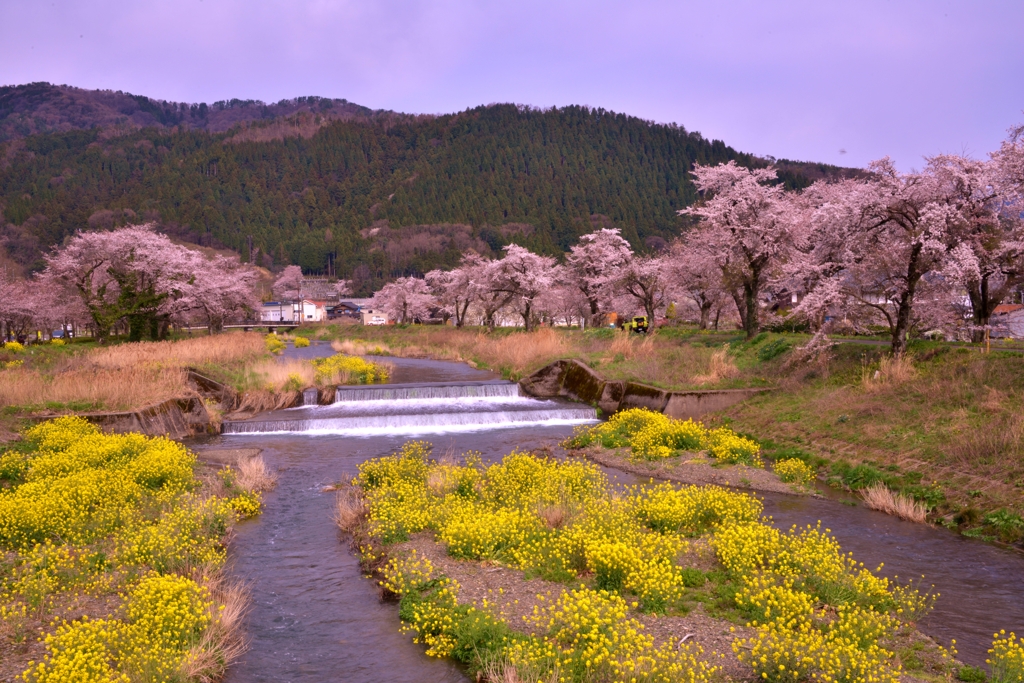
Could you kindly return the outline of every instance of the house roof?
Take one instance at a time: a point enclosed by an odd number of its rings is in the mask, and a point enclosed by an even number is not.
[[[993,311],[993,315],[1003,315],[1024,309],[1024,304],[998,304]]]

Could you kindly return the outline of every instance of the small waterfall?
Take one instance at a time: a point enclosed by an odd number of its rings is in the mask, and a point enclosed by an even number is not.
[[[532,426],[578,424],[596,421],[596,410],[589,406],[555,400],[540,400],[520,395],[517,383],[491,382],[434,383],[339,387],[334,404],[325,406],[315,405],[315,397],[303,407],[266,413],[249,420],[225,422],[222,427],[223,434],[282,433],[327,434],[361,436],[386,435],[404,435]]]
[[[372,401],[389,401],[456,398],[511,398],[521,396],[518,384],[510,382],[465,382],[463,383],[435,383],[399,384],[372,386],[342,386],[337,388],[335,403]]]
[[[313,406],[318,405],[318,390],[315,388],[308,388],[302,391],[303,406]]]
[[[227,422],[223,425],[223,434],[280,433],[335,434],[341,435],[368,436],[387,434],[410,434],[431,433],[512,427],[577,424],[595,421],[595,409],[584,407],[540,410],[489,411],[475,412],[433,413],[414,415],[378,415],[338,418],[321,418],[289,420],[263,420]]]

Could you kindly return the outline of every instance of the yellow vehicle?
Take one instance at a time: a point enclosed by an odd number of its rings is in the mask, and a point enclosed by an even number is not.
[[[649,327],[648,318],[645,316],[637,316],[628,321],[624,325],[624,329],[635,333],[644,334],[648,332]]]

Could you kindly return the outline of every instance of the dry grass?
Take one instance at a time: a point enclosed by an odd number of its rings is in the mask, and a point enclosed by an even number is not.
[[[872,372],[868,367],[863,370],[861,383],[865,391],[876,391],[885,386],[899,386],[913,379],[917,374],[913,364],[912,358],[908,355],[893,357],[885,357],[880,360],[878,368]]]
[[[708,370],[706,374],[698,374],[693,377],[693,383],[700,385],[715,384],[723,380],[735,377],[739,375],[740,371],[728,353],[728,348],[723,348],[713,352],[710,358]]]
[[[486,663],[483,672],[483,679],[492,683],[556,683],[559,679],[559,672],[556,670],[546,676],[541,676],[540,674],[522,673],[509,661],[505,658],[499,658]]]
[[[237,465],[238,473],[236,481],[240,487],[251,492],[263,492],[271,490],[276,484],[277,479],[276,474],[270,472],[262,455],[240,459]]]
[[[183,680],[211,683],[221,679],[231,663],[239,658],[249,648],[242,629],[242,620],[248,608],[249,602],[248,592],[241,583],[226,581],[220,574],[201,577],[199,582],[209,591],[215,605],[223,605],[223,609],[211,614],[211,624],[203,633],[201,639],[190,648],[179,668],[179,674]]]
[[[230,417],[235,420],[242,414],[255,414],[261,412],[290,408],[298,404],[301,399],[301,394],[297,391],[285,391],[251,390],[243,393],[240,397],[238,404]]]
[[[519,375],[528,370],[569,354],[572,350],[563,335],[550,328],[544,328],[528,333],[515,334],[499,337],[477,334],[462,355],[467,356],[478,356],[487,359],[488,363],[497,368],[506,368]]]
[[[93,349],[81,354],[64,358],[46,371],[26,366],[0,371],[0,407],[14,405],[43,406],[47,404],[88,404],[110,410],[124,410],[155,404],[169,399],[193,395],[187,380],[186,366],[227,365],[248,362],[266,353],[262,335],[251,334],[228,334],[177,341],[131,343]]]
[[[387,344],[378,342],[367,342],[360,340],[347,340],[334,340],[331,344],[332,349],[337,352],[349,355],[361,356],[370,355],[392,355],[392,351]]]
[[[414,344],[392,347],[382,343],[353,340],[332,341],[332,348],[343,353],[358,355],[375,354],[379,352],[402,357],[427,357],[435,359],[459,361],[475,358],[496,369],[508,371],[512,376],[520,376],[556,359],[573,355],[575,350],[573,344],[566,340],[565,336],[550,328],[542,328],[529,333],[519,333],[494,335],[448,327],[432,329],[420,336],[425,346]]]
[[[926,521],[927,509],[925,505],[903,494],[895,493],[882,483],[877,483],[861,491],[861,496],[869,508],[881,511],[905,520],[922,523]]]
[[[634,346],[632,336],[627,332],[616,334],[608,349],[611,354],[619,354],[628,359],[632,358],[634,354]]]
[[[569,513],[564,505],[550,505],[540,508],[537,512],[538,515],[548,528],[553,529],[559,529],[564,525],[569,516]]]
[[[431,469],[427,477],[426,484],[429,490],[435,495],[442,496],[451,490],[453,482],[446,478],[443,472],[437,469]]]
[[[109,409],[130,409],[161,402],[173,398],[191,395],[185,369],[178,367],[162,368],[151,366],[127,366],[119,368],[70,368],[52,375],[28,368],[16,368],[0,371],[0,406],[24,405],[41,406],[48,403],[71,404],[91,404]]]
[[[366,504],[359,490],[353,487],[346,487],[338,491],[336,498],[336,503],[334,519],[339,528],[348,533],[352,533],[361,525],[367,514]]]
[[[952,438],[946,447],[946,451],[955,465],[965,470],[984,471],[992,465],[1012,466],[1014,461],[1019,459],[1021,448],[1024,443],[1024,419],[1015,415],[1008,415],[985,429],[968,429]]]
[[[268,359],[257,362],[253,367],[252,371],[261,387],[270,391],[282,391],[287,384],[297,382],[299,387],[291,386],[291,390],[308,387],[315,385],[315,370],[309,361],[296,359]]]
[[[218,335],[175,341],[129,343],[91,350],[81,358],[84,363],[103,368],[115,368],[134,367],[153,363],[180,366],[210,364],[227,364],[251,359],[266,353],[263,337],[256,333],[228,333]]]

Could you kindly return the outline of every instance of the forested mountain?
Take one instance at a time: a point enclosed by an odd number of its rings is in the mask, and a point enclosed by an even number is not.
[[[193,126],[193,108],[176,107],[174,116],[189,114],[172,127],[173,117],[153,125],[139,121],[13,138],[0,145],[0,233],[9,257],[30,270],[38,267],[41,253],[78,229],[100,229],[131,222],[154,221],[170,235],[209,246],[226,246],[269,268],[295,262],[309,272],[332,273],[355,279],[358,291],[365,293],[390,278],[454,264],[467,246],[489,254],[514,241],[540,253],[559,254],[596,226],[614,225],[637,248],[651,248],[679,233],[682,223],[675,213],[697,197],[687,174],[692,165],[733,160],[748,166],[767,162],[673,125],[657,125],[631,116],[578,106],[541,110],[512,105],[493,105],[444,116],[414,116],[372,111],[339,101],[326,108],[309,99],[306,109],[290,116],[247,121],[222,130]],[[788,162],[784,179],[791,186],[805,185],[812,174],[801,174],[802,165]],[[838,168],[807,165],[813,174],[841,172]]]
[[[64,85],[58,86],[47,83],[33,83],[24,85],[0,87],[0,142],[35,134],[93,128],[144,127],[150,126],[163,127],[183,126],[213,132],[223,132],[244,122],[261,121],[303,113],[317,114],[328,120],[372,117],[386,112],[377,112],[344,100],[315,97],[304,97],[267,104],[260,101],[235,99],[208,104],[169,102],[118,91],[87,90]]]

